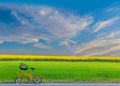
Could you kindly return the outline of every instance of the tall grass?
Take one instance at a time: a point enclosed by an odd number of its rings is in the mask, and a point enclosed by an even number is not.
[[[120,57],[118,57],[110,56],[112,57],[108,56],[91,56],[93,57],[87,56],[44,56],[30,55],[0,55],[0,61],[18,61],[16,60],[21,61],[19,60],[26,61],[107,61],[116,62],[120,62]]]

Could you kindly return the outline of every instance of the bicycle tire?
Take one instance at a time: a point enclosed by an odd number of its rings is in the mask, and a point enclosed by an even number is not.
[[[15,84],[20,84],[22,82],[22,78],[16,77],[14,81]]]
[[[34,75],[33,78],[34,78],[33,83],[38,84],[42,83],[42,77],[38,75]]]

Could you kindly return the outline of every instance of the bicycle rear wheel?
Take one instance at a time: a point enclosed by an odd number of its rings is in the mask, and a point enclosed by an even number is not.
[[[32,78],[34,78],[33,81],[35,84],[40,84],[42,81],[42,77],[38,75],[36,75]]]
[[[15,84],[20,84],[22,82],[22,78],[16,77],[14,81]]]

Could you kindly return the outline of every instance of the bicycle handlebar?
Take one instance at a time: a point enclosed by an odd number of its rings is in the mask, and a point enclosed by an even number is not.
[[[30,68],[31,70],[35,70],[35,68],[31,67],[29,67],[29,66],[23,63],[20,64],[27,67],[25,68],[21,68],[21,67],[20,65],[20,69],[25,70],[29,69]]]
[[[35,70],[35,68],[31,68],[31,70]]]

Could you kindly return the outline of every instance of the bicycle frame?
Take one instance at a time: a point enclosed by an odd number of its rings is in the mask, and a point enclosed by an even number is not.
[[[33,75],[31,74],[22,73],[18,75],[18,79],[19,77],[20,79],[24,77],[25,76],[27,76],[29,80],[34,80]]]

